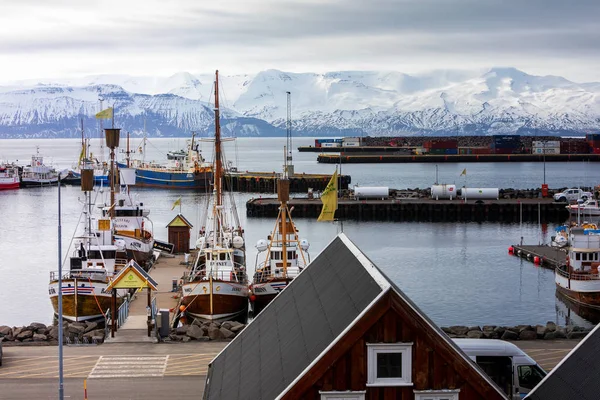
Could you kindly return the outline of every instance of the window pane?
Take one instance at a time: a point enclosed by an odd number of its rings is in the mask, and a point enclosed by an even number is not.
[[[402,353],[377,353],[377,378],[402,378]]]

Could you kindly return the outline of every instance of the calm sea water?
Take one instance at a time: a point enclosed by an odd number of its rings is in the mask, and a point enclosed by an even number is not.
[[[588,325],[597,318],[586,314],[579,315],[556,296],[552,272],[507,254],[507,248],[522,236],[525,243],[535,244],[549,241],[555,227],[533,224],[417,223],[344,222],[344,232],[410,297],[439,325],[468,324],[535,324],[550,321]],[[47,294],[48,273],[57,269],[57,188],[40,188],[0,192],[0,324],[20,325],[35,321],[49,323],[52,318],[52,310]],[[467,167],[467,186],[472,187],[529,188],[541,186],[544,166],[539,163],[483,163],[479,164],[444,164],[439,167],[439,181],[464,185],[466,179],[458,175]],[[342,173],[352,175],[352,183],[400,188],[429,187],[435,179],[435,166],[430,164],[398,164],[368,165],[343,165]],[[69,168],[80,154],[78,140],[55,139],[51,140],[0,140],[0,159],[26,164],[38,145],[46,160],[59,168]],[[259,138],[226,143],[227,156],[240,170],[261,171],[281,171],[285,139]],[[133,192],[150,207],[155,237],[167,239],[166,225],[177,213],[170,210],[174,201],[182,195],[182,213],[194,223],[199,219],[199,206],[204,200],[203,195],[185,191],[133,189]],[[588,163],[547,163],[546,179],[551,187],[597,184],[597,165]],[[273,228],[273,220],[245,217],[245,202],[258,194],[234,194],[241,219],[246,229],[249,271],[253,269],[256,251],[253,245]],[[67,249],[80,217],[82,194],[77,187],[62,187],[62,208],[63,256]],[[311,242],[310,254],[314,258],[341,229],[337,225],[298,218],[297,223],[301,235]],[[331,173],[335,167],[316,163],[316,153],[293,152],[296,171],[311,173]],[[154,139],[147,145],[146,160],[162,160],[167,151],[184,147],[185,139]],[[310,145],[314,139],[296,138],[293,146]],[[202,143],[205,157],[211,159],[211,143]],[[97,146],[91,150],[99,157],[101,151]]]

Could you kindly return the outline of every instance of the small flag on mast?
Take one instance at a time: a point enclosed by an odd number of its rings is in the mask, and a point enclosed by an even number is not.
[[[338,193],[338,180],[337,167],[336,170],[332,176],[328,184],[324,190],[321,195],[321,200],[323,204],[322,210],[319,216],[317,221],[333,221],[335,212],[338,207],[337,199]]]
[[[467,174],[467,169],[465,168],[460,175],[461,176],[466,176]]]
[[[171,211],[172,210],[174,210],[177,205],[181,206],[181,196],[173,203]]]
[[[113,108],[108,108],[106,109],[101,111],[96,114],[95,117],[97,119],[109,119],[113,117]]]

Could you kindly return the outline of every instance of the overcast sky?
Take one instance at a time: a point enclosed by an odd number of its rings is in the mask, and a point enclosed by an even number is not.
[[[0,82],[32,78],[62,78],[95,74],[170,75],[184,70],[193,73],[210,72],[217,68],[224,74],[252,73],[271,68],[294,72],[321,72],[339,70],[393,70],[411,73],[436,69],[469,69],[496,66],[513,66],[530,73],[560,75],[575,81],[600,81],[600,0],[364,0],[42,0],[0,0]]]

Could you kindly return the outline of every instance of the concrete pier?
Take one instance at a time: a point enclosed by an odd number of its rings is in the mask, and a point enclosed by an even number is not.
[[[225,174],[224,182],[226,189],[238,192],[269,193],[276,193],[277,181],[280,175],[275,172],[270,173],[266,172],[229,172]],[[323,190],[331,179],[331,175],[323,174],[314,174],[296,173],[289,178],[290,182],[290,192],[296,193],[301,192],[306,193],[309,188],[316,190]],[[338,184],[340,189],[348,189],[351,182],[351,177],[347,175],[340,175]]]
[[[476,201],[448,200],[436,200],[424,198],[410,199],[365,200],[339,199],[335,217],[344,220],[413,221],[443,222],[478,221],[520,222],[518,221],[538,222],[538,216],[541,223],[555,222],[560,223],[564,222],[569,216],[564,203],[556,203],[549,199],[509,199]],[[277,218],[279,204],[276,198],[253,198],[246,203],[247,217],[260,217]],[[294,218],[317,218],[321,212],[322,206],[320,199],[293,199],[288,203],[294,208],[293,213]]]
[[[554,247],[542,245],[512,245],[514,255],[528,260],[529,261],[534,262],[537,256],[539,260],[539,265],[548,268],[553,269],[566,263],[567,251],[563,248]]]

